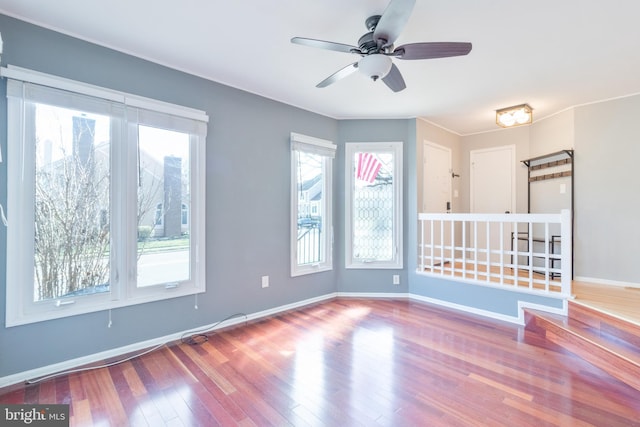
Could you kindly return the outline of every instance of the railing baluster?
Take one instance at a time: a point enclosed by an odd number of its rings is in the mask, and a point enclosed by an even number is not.
[[[435,258],[434,253],[435,249],[434,242],[435,238],[434,233],[434,219],[430,220],[430,262],[431,272],[435,274]]]
[[[545,266],[544,270],[545,276],[545,289],[548,293],[550,284],[549,281],[549,269],[552,264],[549,259],[549,245],[550,241],[549,239],[550,235],[549,226],[549,222],[545,222],[545,241],[544,243],[545,247],[544,260]]]
[[[499,222],[500,247],[499,262],[499,281],[502,286],[504,283],[504,227],[506,223],[502,222]]]
[[[463,221],[461,225],[462,227],[462,277],[466,279],[466,264],[467,254],[466,237],[467,221]]]
[[[479,261],[478,256],[478,238],[477,234],[478,234],[477,228],[478,224],[477,221],[473,221],[474,231],[474,279],[478,281],[478,265]]]
[[[424,259],[425,257],[425,231],[424,226],[425,220],[420,220],[421,235],[420,240],[420,254],[421,252],[420,261],[420,271],[423,272],[425,271]]]
[[[456,262],[455,249],[455,223],[452,219],[452,221],[450,221],[450,231],[451,233],[450,240],[451,266],[451,276],[455,276],[455,266]]]

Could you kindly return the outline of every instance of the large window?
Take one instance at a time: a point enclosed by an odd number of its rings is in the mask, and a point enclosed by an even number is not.
[[[336,147],[333,143],[308,136],[292,133],[291,138],[292,159],[291,198],[291,275],[294,276],[332,269],[332,163]]]
[[[7,79],[8,113],[8,198],[7,326],[15,325],[201,292],[205,290],[204,261],[204,167],[204,157],[207,116],[201,112],[12,67],[1,71]]]
[[[346,268],[402,268],[403,263],[402,248],[402,145],[399,141],[390,143],[346,143]]]

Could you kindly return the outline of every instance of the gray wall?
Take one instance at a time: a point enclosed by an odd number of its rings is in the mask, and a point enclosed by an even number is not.
[[[640,271],[637,267],[638,257],[640,253],[640,176],[637,169],[640,155],[640,95],[621,99],[575,108],[575,204],[574,269],[575,277],[636,284],[640,287]]]
[[[335,141],[338,137],[338,121],[173,70],[0,15],[0,27],[4,43],[3,65],[10,64],[203,110],[210,115],[207,144],[207,207],[207,292],[198,297],[199,310],[194,310],[194,297],[179,298],[112,310],[113,326],[107,329],[108,313],[100,312],[5,329],[6,261],[6,228],[0,225],[0,377],[213,323],[237,312],[251,313],[335,292],[337,275],[335,271],[291,278],[289,273],[290,163],[289,134],[293,131]],[[6,134],[6,84],[0,84],[0,142],[5,161],[0,164],[0,201],[7,209],[10,220],[17,221],[6,204],[7,189]],[[260,280],[261,275],[270,275],[270,287],[262,290]]]
[[[407,267],[409,230],[406,224],[410,223],[416,214],[407,204],[408,195],[411,190],[408,183],[415,179],[415,174],[411,176],[410,169],[415,171],[416,120],[348,120],[340,121],[339,125],[338,150],[336,158],[336,163],[338,172],[335,204],[338,217],[335,228],[336,241],[334,264],[339,269],[338,288],[339,292],[363,292],[367,293],[394,292],[408,292]],[[403,142],[403,214],[404,218],[403,241],[404,266],[403,270],[379,269],[345,269],[345,203],[345,142],[392,142],[398,141]],[[392,285],[392,277],[395,273],[400,275],[400,285]]]

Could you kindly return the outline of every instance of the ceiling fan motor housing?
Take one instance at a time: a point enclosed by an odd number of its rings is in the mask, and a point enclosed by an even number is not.
[[[381,52],[380,51],[380,45],[378,41],[374,39],[374,32],[377,25],[382,15],[374,15],[366,19],[365,24],[369,32],[363,35],[358,41],[358,46],[362,54],[367,55]]]

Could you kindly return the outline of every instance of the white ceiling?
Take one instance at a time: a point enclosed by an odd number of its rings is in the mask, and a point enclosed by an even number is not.
[[[407,89],[394,94],[380,81],[374,82],[357,73],[323,89],[315,88],[316,84],[337,70],[357,60],[358,56],[290,44],[291,37],[300,36],[356,45],[358,38],[366,32],[364,21],[369,15],[382,14],[389,0],[180,0],[112,0],[106,1],[50,0],[0,0],[0,12],[83,39],[238,88],[335,118],[398,118],[421,117],[461,135],[496,130],[494,109],[527,102],[534,108],[534,119],[538,120],[573,106],[640,92],[640,3],[636,0],[539,0],[526,2],[509,0],[418,0],[408,24],[395,44],[428,41],[470,41],[474,48],[468,56],[420,61],[394,60],[405,78]]]

